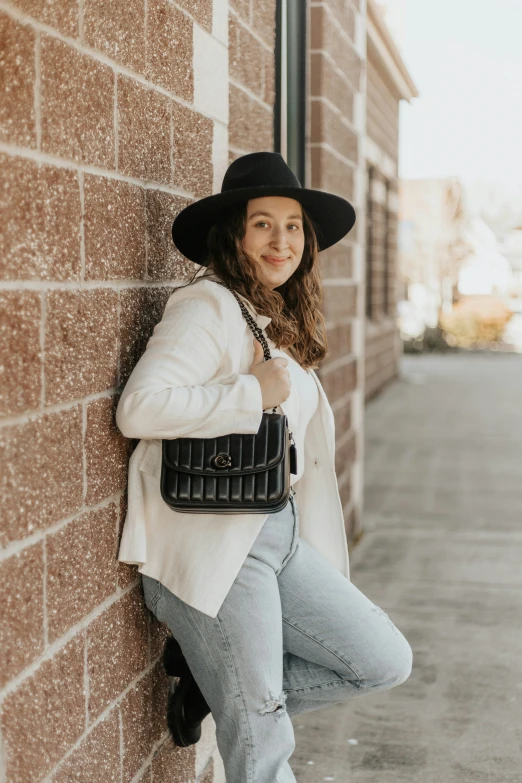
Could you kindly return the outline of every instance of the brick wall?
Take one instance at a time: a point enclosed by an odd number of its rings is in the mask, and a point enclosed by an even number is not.
[[[359,220],[364,208],[364,162],[361,152],[361,138],[364,132],[365,48],[365,4],[354,1],[325,0],[310,3],[309,21],[310,121],[309,167],[310,175],[307,186],[329,191],[348,199],[354,206],[358,216],[355,227],[346,238],[321,254],[324,294],[324,306],[329,352],[318,373],[334,411],[336,427],[336,468],[339,490],[344,509],[348,538],[356,538],[362,525],[362,424],[364,361],[364,269],[363,265],[364,219]]]
[[[228,5],[210,0],[79,0],[50,3],[40,0],[0,1],[1,77],[5,92],[0,113],[0,173],[3,222],[0,243],[0,350],[1,354],[0,439],[2,452],[0,581],[1,587],[0,780],[12,783],[83,781],[148,783],[222,780],[211,716],[206,720],[203,741],[188,749],[176,749],[168,737],[165,721],[167,683],[159,663],[165,633],[144,607],[137,569],[117,564],[116,553],[126,506],[126,467],[135,442],[125,440],[114,425],[114,413],[120,392],[163,309],[174,279],[187,279],[196,267],[175,252],[170,236],[171,220],[185,204],[218,188],[228,160]],[[240,36],[240,69],[269,72],[269,12],[249,49],[248,31]],[[247,96],[269,116],[269,78],[259,88],[247,83]],[[231,26],[238,25],[238,14],[232,9]],[[251,20],[242,2],[240,12]]]
[[[367,137],[366,141],[367,165],[373,167],[373,176],[367,192],[367,222],[371,221],[371,242],[367,242],[367,253],[371,254],[371,275],[367,275],[367,295],[370,299],[371,316],[366,319],[365,399],[369,399],[397,375],[401,348],[396,321],[397,291],[397,199],[398,179],[397,173],[398,147],[399,96],[380,65],[370,54],[368,58],[367,81]]]
[[[273,108],[275,96],[275,24],[276,4],[275,0],[265,0],[261,3],[254,0],[230,0],[229,29],[229,158],[230,162],[242,155],[259,150],[270,151],[274,149],[273,125]]]

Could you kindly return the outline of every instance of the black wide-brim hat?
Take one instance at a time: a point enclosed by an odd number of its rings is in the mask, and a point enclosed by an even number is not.
[[[343,238],[354,226],[356,218],[354,207],[342,197],[321,190],[303,188],[298,179],[279,153],[273,152],[256,152],[240,156],[231,163],[224,176],[221,192],[201,199],[184,208],[175,218],[172,228],[172,236],[175,245],[184,256],[200,265],[209,265],[207,236],[211,227],[235,204],[264,196],[283,196],[295,199],[306,209],[315,225],[319,251],[325,250]]]

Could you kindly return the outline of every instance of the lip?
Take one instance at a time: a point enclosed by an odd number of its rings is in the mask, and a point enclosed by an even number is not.
[[[286,261],[289,260],[288,257],[282,258],[284,259],[279,259],[276,257],[267,256],[263,256],[264,260],[274,265],[278,265],[282,264]]]

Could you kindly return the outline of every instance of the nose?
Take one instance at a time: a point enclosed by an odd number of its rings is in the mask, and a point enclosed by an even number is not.
[[[279,250],[283,250],[289,247],[288,238],[287,239],[286,229],[282,226],[274,225],[270,244],[273,248],[277,248]]]

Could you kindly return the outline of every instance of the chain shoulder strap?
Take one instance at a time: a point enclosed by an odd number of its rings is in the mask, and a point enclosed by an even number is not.
[[[216,281],[218,284],[222,285],[233,294],[240,307],[247,322],[257,339],[261,342],[263,349],[264,359],[268,360],[272,358],[268,344],[262,330],[253,318],[242,301],[240,299],[234,290],[229,287],[224,281]],[[272,412],[276,413],[277,407],[273,407]]]

